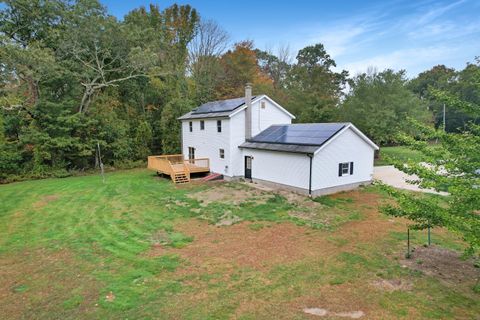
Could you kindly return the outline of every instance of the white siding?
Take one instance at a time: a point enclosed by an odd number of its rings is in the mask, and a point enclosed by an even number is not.
[[[276,124],[290,124],[292,120],[289,115],[277,107],[267,99],[264,98],[252,104],[252,136],[256,135],[270,126]],[[261,101],[265,102],[265,107],[263,110],[261,107]]]
[[[252,165],[252,179],[259,179],[294,187],[308,190],[309,184],[309,157],[304,154],[289,153],[249,149],[245,149],[243,154],[253,156]]]
[[[252,104],[252,137],[274,124],[290,124],[292,119],[288,114],[281,110],[268,100],[264,98]],[[244,176],[244,159],[242,150],[237,147],[245,141],[245,109],[230,117],[230,130],[231,134],[230,141],[231,146],[230,151],[231,155],[230,176]],[[265,108],[261,109],[261,101],[265,102]]]
[[[316,154],[313,159],[312,168],[312,190],[315,190],[355,183],[369,181],[372,179],[373,169],[374,149],[351,129],[346,129],[341,135],[337,137]],[[354,162],[354,166],[353,175],[338,176],[338,165],[343,162]]]
[[[230,133],[230,119],[204,119],[205,123],[205,130],[200,130],[200,120],[191,120],[193,124],[193,132],[189,132],[189,120],[182,121],[182,142],[183,154],[185,158],[188,158],[188,147],[195,147],[195,158],[209,158],[211,171],[223,174],[229,174],[225,170],[225,166],[229,166],[230,156],[230,145],[229,141]],[[217,132],[217,120],[222,120],[222,132]],[[225,159],[220,159],[219,153],[219,149],[224,149],[225,153]]]
[[[231,160],[229,170],[229,176],[244,176],[244,165],[243,150],[237,147],[245,141],[245,113],[246,112],[242,111],[230,118],[230,148]]]
[[[217,119],[204,119],[205,123],[205,130],[200,130],[200,119],[191,120],[193,123],[193,132],[189,132],[189,120],[182,121],[182,150],[184,157],[188,157],[188,147],[194,147],[196,150],[195,154],[196,158],[208,157],[210,160],[211,171],[223,174],[230,177],[239,176],[244,176],[244,164],[243,151],[237,147],[245,141],[245,110],[241,110],[230,118],[226,119],[222,119],[222,133],[217,133],[216,125]],[[252,136],[274,124],[290,124],[291,120],[290,116],[266,99],[264,98],[252,104]],[[225,149],[225,159],[219,159],[219,148]],[[265,101],[265,109],[261,108],[261,101]]]

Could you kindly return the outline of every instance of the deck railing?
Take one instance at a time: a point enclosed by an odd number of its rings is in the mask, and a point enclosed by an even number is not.
[[[184,160],[183,155],[180,154],[168,155],[148,156],[148,169],[154,170],[171,176],[174,181],[174,176],[183,173],[188,177],[190,177],[190,173],[201,172],[209,172],[210,170],[209,158],[201,158]]]
[[[209,163],[209,158],[195,158],[197,159],[192,159],[184,160],[184,162],[186,165],[187,163],[190,168],[203,170],[208,168],[208,170],[210,166]]]

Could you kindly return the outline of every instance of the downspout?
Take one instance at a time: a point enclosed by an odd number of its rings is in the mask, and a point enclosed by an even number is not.
[[[309,197],[312,197],[312,166],[313,154],[307,154],[307,155],[309,158],[309,190]]]

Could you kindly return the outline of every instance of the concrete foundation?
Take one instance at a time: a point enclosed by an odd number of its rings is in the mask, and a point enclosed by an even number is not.
[[[368,185],[372,183],[371,179],[370,181],[366,181],[355,183],[348,184],[337,186],[326,188],[314,190],[312,192],[312,197],[316,197],[325,195],[332,194],[344,191],[352,190],[358,188],[358,187]]]
[[[371,179],[370,181],[365,181],[326,188],[312,190],[312,197],[316,197],[326,195],[337,193],[339,192],[352,190],[362,186],[368,185],[372,183]],[[252,182],[260,184],[272,189],[278,189],[293,192],[299,194],[308,196],[309,194],[308,189],[301,188],[287,185],[264,180],[260,179],[252,179]],[[248,183],[250,179],[246,179],[242,176],[238,176],[234,177],[224,176],[224,181],[238,181],[244,178]]]
[[[337,186],[322,189],[312,190],[312,197],[316,197],[355,189],[361,186],[368,185],[372,183],[372,181],[364,181],[362,182],[354,183]],[[308,189],[300,188],[296,187],[264,180],[258,179],[253,179],[253,182],[256,183],[261,184],[273,189],[279,189],[296,193],[308,196],[309,193]]]

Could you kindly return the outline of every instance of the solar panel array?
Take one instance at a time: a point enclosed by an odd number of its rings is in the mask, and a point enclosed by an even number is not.
[[[279,125],[273,125],[263,131],[248,141],[254,142],[271,143],[288,144],[309,145],[320,146],[340,130],[346,126],[346,123],[317,123],[313,124],[301,124]]]
[[[232,111],[241,106],[245,104],[245,97],[230,99],[225,100],[208,102],[202,105],[192,112],[192,114],[199,114],[219,112],[225,112]],[[252,97],[252,100],[256,98]]]

